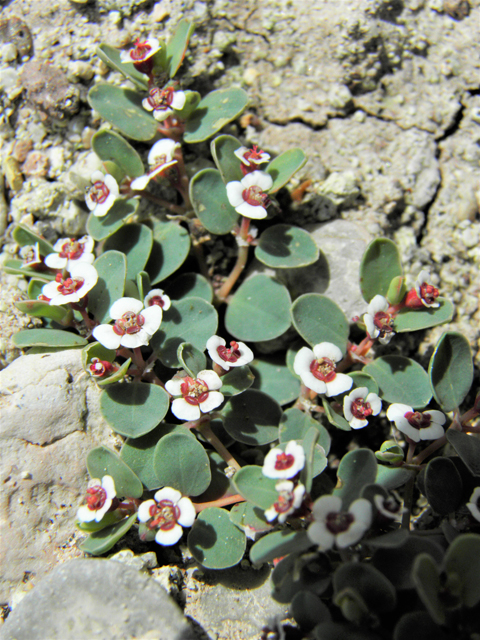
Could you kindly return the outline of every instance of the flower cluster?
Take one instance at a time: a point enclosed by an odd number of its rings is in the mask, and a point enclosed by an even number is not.
[[[226,348],[226,340],[218,336],[214,335],[207,341],[206,346],[209,355],[213,362],[219,365],[223,370],[227,371],[232,367],[239,367],[247,364],[252,361],[254,356],[252,350],[242,342],[230,341],[230,348]]]
[[[165,546],[170,546],[176,543],[181,537],[183,533],[183,527],[191,527],[195,520],[195,509],[190,499],[182,496],[182,493],[170,487],[165,487],[156,492],[153,499],[142,502],[138,510],[138,520],[145,525],[148,530],[155,533],[155,541],[159,544]]]
[[[204,370],[199,372],[195,379],[187,375],[177,375],[165,384],[165,388],[174,398],[171,406],[171,410],[178,419],[189,421],[200,419],[202,413],[207,413],[218,407],[223,402],[224,398],[223,394],[217,390],[222,387],[222,382],[219,376],[213,371],[208,370]]]
[[[273,448],[266,454],[262,470],[263,475],[269,478],[278,479],[275,488],[278,493],[278,499],[265,512],[266,519],[270,522],[278,518],[278,523],[284,523],[288,517],[301,507],[306,491],[305,486],[296,478],[305,465],[305,453],[303,447],[293,440],[287,443],[284,451],[280,448]]]
[[[62,272],[58,272],[55,280],[46,284],[42,288],[41,300],[48,301],[50,305],[58,306],[70,303],[78,303],[96,285],[98,278],[98,273],[94,266],[87,262],[75,261],[67,270],[69,273],[69,277],[64,277]]]
[[[313,346],[313,351],[307,347],[302,347],[295,356],[294,365],[294,371],[301,379],[304,385],[318,394],[324,394],[328,397],[338,395],[347,391],[353,386],[353,380],[350,376],[336,372],[336,363],[343,359],[343,355],[340,349],[334,344],[327,342],[323,342]]]
[[[93,335],[102,345],[109,349],[117,349],[121,346],[129,348],[137,348],[148,344],[152,335],[159,329],[163,315],[162,308],[158,305],[152,305],[144,309],[144,304],[135,298],[123,297],[116,301],[110,308],[110,317],[115,321],[113,325],[107,324],[101,324],[94,328]]]

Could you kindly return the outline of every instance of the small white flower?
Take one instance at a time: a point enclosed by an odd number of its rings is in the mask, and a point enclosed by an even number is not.
[[[94,241],[90,236],[86,235],[78,240],[67,238],[59,239],[54,246],[55,253],[48,254],[45,259],[45,264],[49,267],[55,269],[70,269],[72,265],[80,262],[93,264],[95,257],[93,253]]]
[[[257,169],[258,165],[270,161],[270,155],[262,150],[259,151],[257,146],[255,144],[251,150],[247,147],[243,146],[238,149],[234,151],[234,155],[239,158],[243,165],[253,170]]]
[[[305,492],[305,486],[300,483],[295,487],[293,482],[289,480],[281,480],[276,483],[275,488],[279,495],[277,500],[270,508],[265,511],[265,518],[270,522],[278,518],[278,523],[284,523],[289,515],[293,513],[301,506]]]
[[[373,499],[376,508],[380,514],[389,519],[395,520],[402,514],[407,510],[392,496],[385,497],[381,494],[376,494]]]
[[[320,550],[327,551],[335,546],[342,549],[357,543],[368,529],[372,521],[372,507],[369,501],[362,498],[354,501],[347,512],[342,512],[342,499],[337,496],[330,495],[320,497],[314,502],[312,510],[314,520],[307,529],[307,534],[311,541],[319,546]]]
[[[186,94],[182,91],[174,91],[173,85],[162,89],[153,86],[149,91],[149,96],[142,101],[142,107],[148,111],[153,111],[154,118],[158,121],[163,121],[176,111],[180,111],[184,108],[186,100]]]
[[[171,300],[169,296],[165,294],[162,289],[153,289],[145,296],[144,303],[144,307],[147,308],[151,306],[156,305],[161,307],[164,312],[169,309],[171,305]]]
[[[271,177],[268,173],[257,170],[247,174],[241,181],[234,181],[227,183],[226,187],[228,200],[238,213],[246,217],[254,219],[261,219],[267,216],[266,208],[270,202],[266,191],[272,188],[273,182]]]
[[[222,387],[222,382],[220,378],[214,371],[208,370],[203,370],[198,373],[196,379],[187,375],[182,377],[176,376],[165,384],[165,389],[175,398],[172,403],[171,410],[174,415],[181,420],[191,421],[200,419],[201,413],[207,413],[218,407],[223,402],[224,398],[222,393],[217,390]]]
[[[252,361],[254,357],[252,350],[243,343],[232,341],[230,343],[230,348],[226,348],[226,340],[218,336],[214,335],[207,340],[206,346],[209,355],[213,362],[221,366],[224,370],[228,371],[232,367],[236,367],[245,365]]]
[[[182,527],[191,527],[195,520],[195,509],[193,504],[189,498],[185,497],[178,491],[170,487],[165,487],[156,492],[153,500],[148,500],[140,504],[138,511],[138,521],[145,523],[150,530],[156,530],[155,540],[159,545],[168,546],[175,544],[181,537],[183,533]]]
[[[19,254],[23,261],[23,267],[33,267],[42,264],[41,254],[40,256],[39,241],[34,245],[25,245],[20,249]]]
[[[394,403],[387,409],[387,418],[391,421],[395,422],[396,428],[415,442],[422,440],[434,440],[444,435],[444,429],[442,425],[446,422],[446,417],[442,412],[435,410],[430,410],[423,412],[416,411],[411,407],[407,405],[399,403]]]
[[[55,280],[44,285],[42,289],[42,295],[50,301],[50,305],[56,306],[71,303],[77,303],[94,287],[98,279],[98,273],[94,266],[85,262],[76,262],[68,270],[71,276],[64,279],[61,272],[58,273]]]
[[[110,309],[109,313],[111,318],[116,321],[113,325],[107,324],[102,324],[94,328],[92,333],[96,340],[108,349],[118,349],[121,345],[128,348],[133,348],[148,345],[150,339],[160,326],[163,314],[161,306],[153,305],[144,310],[142,302],[134,298],[124,297],[116,301]]]
[[[440,306],[440,302],[435,302],[440,292],[431,283],[431,278],[430,273],[426,270],[422,270],[418,276],[415,283],[415,290],[419,299],[425,307],[432,308],[436,308]]]
[[[266,477],[277,479],[290,479],[297,475],[303,468],[305,464],[305,453],[303,447],[292,440],[287,443],[284,451],[277,447],[270,450],[267,454],[264,461],[262,472]]]
[[[313,346],[313,351],[306,347],[302,347],[296,355],[294,362],[294,372],[299,375],[304,385],[319,394],[325,394],[329,397],[337,395],[349,390],[353,384],[353,379],[346,374],[336,373],[336,368],[335,363],[340,361],[343,357],[341,350],[334,344],[327,342],[323,342]]]
[[[144,41],[142,41],[138,37],[134,43],[134,47],[128,51],[120,51],[120,58],[122,63],[132,63],[136,64],[144,62],[152,57],[160,48],[159,40],[155,38],[150,38]]]
[[[371,301],[368,307],[368,311],[364,315],[363,320],[366,326],[367,333],[371,339],[378,339],[381,344],[388,344],[395,333],[393,329],[393,317],[388,312],[389,304],[386,298],[380,295],[376,295]]]
[[[148,173],[133,180],[130,186],[132,190],[137,191],[144,190],[150,181],[155,177],[162,174],[165,170],[177,163],[177,160],[173,159],[175,151],[182,146],[169,138],[158,140],[151,148],[148,157],[148,162],[150,169]]]
[[[472,515],[476,520],[480,522],[480,487],[476,487],[470,497],[470,501],[466,505]]]
[[[104,175],[101,171],[94,171],[91,177],[92,187],[86,193],[85,199],[87,206],[92,212],[94,216],[99,217],[105,216],[111,208],[119,195],[119,188],[115,179],[109,174]]]
[[[77,511],[77,519],[81,522],[89,522],[93,521],[100,522],[111,506],[116,495],[114,480],[111,476],[107,475],[101,479],[93,479],[88,483],[87,494],[87,505],[81,506]]]
[[[344,398],[343,406],[345,418],[353,429],[359,429],[365,427],[368,423],[368,416],[373,415],[377,415],[381,412],[382,403],[378,395],[374,393],[369,393],[368,387],[361,387],[352,390],[349,395]]]

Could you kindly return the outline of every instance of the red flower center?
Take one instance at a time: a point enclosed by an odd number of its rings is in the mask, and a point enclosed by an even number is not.
[[[412,427],[419,430],[420,429],[429,427],[432,421],[430,414],[426,413],[422,413],[417,411],[415,412],[407,412],[404,416]]]
[[[99,485],[97,485],[87,489],[87,508],[93,511],[96,511],[102,508],[106,502],[107,496],[105,489]]]
[[[152,109],[157,110],[166,110],[170,108],[174,97],[174,89],[172,86],[162,89],[155,87],[151,88],[147,99]]]
[[[59,254],[60,258],[66,258],[70,260],[77,260],[83,255],[84,251],[84,243],[71,239],[63,244]]]
[[[221,346],[217,347],[217,352],[221,359],[229,363],[235,363],[241,357],[241,353],[239,349],[239,345],[235,341],[231,341],[230,344],[231,348],[229,350],[226,346]]]
[[[97,358],[93,358],[89,367],[90,372],[92,376],[98,377],[102,377],[108,374],[113,372],[115,370],[115,366],[111,363],[107,361],[102,361]]]
[[[130,52],[130,56],[133,62],[138,62],[144,60],[148,55],[152,48],[146,41],[143,42],[137,39],[134,44],[134,48]]]
[[[158,295],[154,296],[152,296],[148,301],[148,305],[151,306],[155,305],[160,307],[163,308],[165,303],[162,296]]]
[[[145,322],[144,318],[141,314],[137,314],[131,311],[127,311],[123,316],[114,323],[113,328],[114,331],[117,335],[122,336],[125,334],[131,335],[136,333],[140,331]]]
[[[97,204],[101,204],[105,202],[110,194],[110,191],[104,182],[100,181],[96,181],[92,186],[89,191],[89,195],[93,202]]]
[[[274,508],[277,513],[284,513],[290,510],[292,506],[294,501],[294,497],[293,492],[287,491],[280,491],[277,502],[274,503]]]
[[[292,467],[295,461],[294,455],[283,453],[277,454],[275,463],[274,468],[277,470],[284,470],[288,469]]]
[[[149,512],[152,518],[147,524],[150,529],[155,529],[170,530],[176,525],[181,513],[179,508],[170,500],[165,499],[155,504],[150,506]]]
[[[354,522],[354,516],[350,513],[344,513],[332,512],[327,515],[325,523],[327,528],[332,534],[336,535],[343,532],[347,531],[352,523]]]
[[[243,200],[252,206],[260,206],[267,207],[270,201],[267,194],[257,185],[254,185],[250,187],[243,190],[242,194]]]
[[[393,326],[394,321],[390,314],[384,311],[380,311],[375,314],[374,319],[374,324],[376,328],[380,330],[381,336],[387,333],[391,333],[394,331]]]
[[[206,400],[209,394],[209,390],[207,384],[203,381],[199,379],[194,380],[192,377],[185,377],[181,385],[181,392],[186,402],[191,405],[197,406]]]
[[[427,304],[433,304],[438,296],[440,292],[432,285],[427,283],[423,283],[420,287],[420,296],[423,301]]]
[[[67,296],[76,293],[83,286],[85,281],[84,278],[79,277],[69,278],[62,280],[62,275],[60,272],[56,277],[56,282],[58,283],[57,290],[61,295]]]
[[[356,398],[352,403],[350,408],[351,412],[355,418],[360,419],[364,419],[371,415],[372,415],[373,411],[370,404],[361,398]]]
[[[310,366],[310,370],[314,377],[321,381],[326,383],[330,382],[334,380],[336,376],[336,368],[335,363],[331,360],[327,358],[320,358],[312,361]]]

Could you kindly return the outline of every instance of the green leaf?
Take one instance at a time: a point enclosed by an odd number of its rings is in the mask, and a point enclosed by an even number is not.
[[[291,301],[288,289],[268,276],[259,273],[250,278],[241,285],[231,300],[225,315],[225,324],[228,332],[239,340],[255,342],[270,340],[283,334],[290,326],[291,322],[289,313]]]
[[[61,330],[40,328],[38,329],[29,329],[20,331],[13,336],[12,341],[15,346],[21,349],[28,347],[56,347],[69,348],[83,346],[87,344],[87,340],[79,335],[66,331]]]
[[[313,478],[324,470],[328,463],[324,450],[321,446],[316,447],[319,436],[319,431],[314,427],[310,427],[301,443],[305,452],[305,465],[301,472],[300,477],[306,489],[307,494],[311,492]]]
[[[106,474],[113,478],[115,485],[116,494],[118,498],[140,498],[143,493],[143,487],[141,482],[137,476],[117,454],[106,447],[100,446],[90,451],[87,457],[87,468],[91,478],[95,478],[101,480]]]
[[[103,62],[115,70],[119,71],[128,78],[141,90],[148,91],[148,79],[146,75],[136,70],[132,62],[122,63],[120,55],[120,51],[106,44],[102,44],[97,47],[96,52]]]
[[[225,396],[234,396],[239,394],[251,387],[254,380],[255,380],[255,376],[247,365],[239,367],[232,367],[229,372],[222,377],[222,384],[221,393]]]
[[[389,286],[386,296],[385,296],[390,305],[398,305],[403,299],[407,293],[407,289],[404,276],[398,276],[393,278]]]
[[[435,623],[426,611],[415,611],[403,615],[398,622],[395,628],[394,633],[393,640],[425,640],[425,638],[435,638],[435,640],[449,640],[449,636],[439,627]]]
[[[267,531],[271,530],[272,526],[264,517],[264,511],[260,508],[255,506],[248,502],[244,502],[235,505],[229,512],[231,522],[245,531],[247,535],[253,533],[264,533]]]
[[[470,345],[466,337],[456,332],[446,332],[440,339],[431,358],[428,369],[435,399],[445,412],[458,409],[470,389],[473,379],[473,365]]]
[[[429,378],[423,367],[413,360],[405,357],[392,355],[378,358],[364,367],[363,372],[367,373],[375,379],[379,387],[381,398],[390,403],[402,403],[411,406],[415,409],[427,406],[431,399],[432,393]]]
[[[446,432],[446,436],[448,441],[453,447],[472,475],[476,477],[480,477],[480,442],[477,438],[470,436],[463,432],[452,429],[448,429]]]
[[[213,290],[211,285],[205,277],[199,274],[193,273],[186,273],[179,276],[168,286],[167,290],[169,297],[173,300],[179,300],[188,297],[197,297],[202,298],[208,302],[211,303],[213,299]]]
[[[402,275],[402,270],[399,252],[395,243],[388,239],[384,238],[377,238],[371,242],[367,248],[362,260],[360,267],[360,287],[364,298],[368,303],[378,294],[386,297],[392,280],[397,277]]]
[[[128,384],[117,384],[110,386],[100,395],[100,408],[102,415],[115,432],[128,437],[140,437],[153,430],[160,422],[167,413],[169,406],[169,396],[163,388],[150,384],[138,382]]]
[[[186,143],[196,143],[205,141],[242,113],[246,107],[249,101],[247,93],[242,89],[235,87],[230,87],[210,92],[200,102],[197,108],[186,124],[186,131],[184,137]]]
[[[112,235],[126,223],[128,218],[135,214],[139,205],[139,199],[133,199],[126,200],[116,200],[111,208],[105,216],[101,217],[90,214],[87,221],[87,233],[95,240],[100,241]]]
[[[109,310],[113,303],[123,296],[125,285],[127,262],[125,255],[118,251],[109,251],[102,254],[94,263],[98,273],[98,281],[94,288],[89,292],[88,305],[88,309],[99,323],[104,323],[110,319]]]
[[[38,241],[39,247],[39,251],[42,256],[46,256],[52,253],[55,253],[53,246],[47,241],[24,224],[17,224],[12,233],[13,240],[21,247],[31,245],[35,245]]]
[[[180,225],[174,222],[165,222],[158,220],[154,220],[153,233],[153,246],[150,257],[145,270],[149,273],[152,285],[156,285],[176,271],[183,263],[188,255],[190,248],[190,238],[187,230]]]
[[[351,427],[348,421],[341,415],[336,412],[333,407],[323,395],[321,399],[323,407],[325,410],[325,414],[330,424],[342,430],[347,431],[351,430]]]
[[[307,157],[302,149],[298,148],[293,148],[286,151],[269,163],[266,170],[271,176],[273,180],[273,185],[269,192],[271,193],[275,193],[288,182],[298,170],[304,166],[307,161]]]
[[[170,78],[173,78],[181,65],[183,61],[190,38],[195,29],[195,25],[186,19],[182,19],[178,24],[173,34],[167,43],[167,52],[166,56],[167,60],[167,69]]]
[[[222,410],[224,427],[228,434],[237,441],[251,445],[262,445],[270,443],[277,439],[278,433],[278,427],[282,413],[280,406],[269,396],[259,391],[249,389],[240,395],[230,397]]]
[[[348,562],[341,565],[335,572],[333,576],[333,583],[335,594],[334,598],[336,599],[342,591],[353,587],[367,606],[370,612],[382,613],[392,611],[396,605],[396,592],[393,585],[379,570],[372,566],[364,563],[356,562]]]
[[[292,600],[290,609],[292,615],[301,628],[309,632],[318,624],[331,621],[331,615],[328,608],[318,596],[308,591],[299,591]]]
[[[207,568],[214,569],[224,569],[238,564],[243,557],[246,545],[245,534],[236,526],[230,520],[228,511],[215,507],[209,507],[202,511],[198,516],[188,536],[188,547],[195,560]]]
[[[140,301],[143,301],[145,297],[151,290],[151,285],[149,275],[145,271],[141,271],[137,274],[136,281]]]
[[[36,300],[42,292],[43,287],[47,281],[33,278],[29,281],[28,286],[27,293],[29,300]]]
[[[150,141],[156,136],[158,123],[151,114],[142,107],[142,96],[136,92],[129,89],[103,83],[98,83],[91,88],[88,94],[88,101],[91,107],[103,118],[115,126],[127,137],[143,142]]]
[[[330,342],[339,347],[342,353],[346,352],[347,343],[349,332],[349,324],[343,312],[337,304],[325,296],[314,293],[299,296],[293,304],[291,310],[294,327],[298,332],[312,347],[322,342]]]
[[[68,307],[51,305],[47,302],[36,300],[28,300],[15,302],[15,306],[21,311],[35,317],[40,317],[49,318],[60,324],[69,325],[73,317],[72,310]]]
[[[206,168],[195,174],[190,183],[190,198],[194,209],[197,216],[205,228],[211,233],[219,235],[223,235],[231,232],[237,223],[239,215],[229,202],[225,185],[222,179],[220,172],[211,168]]]
[[[122,183],[126,176],[125,172],[114,162],[109,160],[103,161],[103,166],[106,173],[111,175],[116,181],[119,185]]]
[[[181,344],[180,344],[177,350],[177,357],[180,364],[190,376],[196,378],[199,372],[206,369],[206,357],[204,353],[193,346],[192,344],[186,342]]]
[[[108,349],[100,343],[96,342],[87,345],[82,351],[82,365],[86,371],[92,362],[93,358],[98,358],[98,359],[112,363],[114,360],[116,355],[116,351]]]
[[[130,529],[137,520],[137,512],[120,522],[90,534],[86,540],[80,543],[79,548],[84,552],[96,556],[102,555],[111,549]]]
[[[144,166],[139,154],[123,137],[114,131],[104,129],[96,132],[92,139],[92,148],[99,158],[104,162],[110,161],[115,163],[122,170],[124,174],[131,178],[139,177],[145,173]]]
[[[148,227],[142,224],[132,223],[122,227],[106,239],[104,246],[105,251],[110,251],[115,250],[125,254],[127,261],[127,267],[126,278],[129,280],[136,280],[137,274],[142,271],[147,263],[153,244],[153,233]]]
[[[291,373],[282,357],[273,356],[271,357],[255,358],[250,365],[254,376],[253,388],[264,392],[272,397],[281,405],[287,404],[298,398],[300,391],[300,382],[298,378]]]
[[[219,171],[222,179],[225,184],[231,181],[240,181],[244,178],[241,168],[241,160],[233,154],[234,152],[243,146],[241,142],[231,135],[220,135],[211,142],[211,153]]]
[[[366,387],[369,393],[374,393],[378,395],[379,391],[378,385],[374,378],[368,374],[363,371],[355,371],[348,374],[354,381],[354,388]]]
[[[458,536],[451,544],[445,556],[444,562],[444,566],[450,580],[460,588],[460,598],[462,603],[467,607],[474,607],[480,602],[480,535],[473,533],[466,533]]]
[[[128,358],[118,369],[116,372],[112,373],[109,377],[97,379],[95,379],[97,385],[100,387],[108,386],[117,382],[121,382],[125,377],[131,364],[131,358]]]
[[[347,510],[351,503],[359,497],[364,486],[375,483],[377,468],[377,462],[373,452],[369,449],[364,449],[360,448],[349,452],[343,457],[337,471],[337,484],[332,494],[342,498],[342,508]]]
[[[306,531],[299,531],[295,532],[284,530],[269,534],[263,537],[253,545],[250,551],[250,559],[252,563],[257,563],[270,562],[285,555],[295,553],[301,553],[312,547],[313,544],[307,535]]]
[[[441,625],[445,623],[445,607],[440,598],[440,591],[441,587],[439,571],[435,562],[428,553],[421,553],[416,558],[412,570],[412,578],[419,596],[432,618],[436,623]]]
[[[265,476],[262,471],[262,467],[255,465],[246,465],[236,472],[233,478],[233,482],[239,494],[255,506],[260,508],[264,511],[272,506],[278,500],[278,493],[275,488],[276,480]]]
[[[310,265],[317,261],[319,257],[319,249],[310,234],[306,231],[300,228],[286,224],[278,224],[266,229],[260,236],[257,247],[255,249],[255,257],[261,262],[273,268],[296,268]]]
[[[214,450],[208,448],[207,453],[210,463],[211,481],[206,491],[195,497],[195,502],[200,503],[211,502],[226,497],[235,495],[237,493],[232,482],[227,476],[225,472],[227,467],[226,463],[220,455]],[[215,420],[210,423],[216,436],[220,430],[224,433],[220,420]],[[191,437],[195,438],[195,435],[187,427],[183,427]]]
[[[150,341],[150,346],[158,353],[163,365],[178,369],[181,365],[177,355],[177,349],[181,343],[188,342],[200,351],[204,351],[208,339],[216,333],[218,322],[218,316],[214,307],[203,299],[190,297],[177,301],[173,301],[171,307],[164,313],[161,327],[154,335]]]
[[[437,513],[444,516],[457,510],[462,503],[463,491],[463,484],[460,474],[452,460],[446,457],[438,457],[430,461],[426,467],[425,478],[425,487],[426,495],[432,509]]]
[[[153,463],[155,473],[162,486],[169,486],[188,496],[197,496],[204,492],[209,486],[211,479],[210,462],[204,447],[195,439],[185,434],[179,432],[169,434],[162,437],[156,446]]]
[[[389,467],[382,465],[378,465],[377,474],[375,481],[375,483],[380,485],[388,490],[392,490],[404,485],[410,479],[413,472],[400,467]]]
[[[175,117],[180,120],[184,121],[188,120],[197,107],[201,99],[201,95],[197,91],[193,91],[185,90],[185,102],[184,107],[180,110],[174,110]]]
[[[330,451],[331,439],[330,435],[323,425],[322,425],[310,415],[296,408],[289,408],[283,414],[280,422],[279,435],[279,439],[280,443],[286,443],[291,440],[302,440],[310,428],[313,427],[318,431],[319,435],[318,444],[323,447],[326,454]]]
[[[296,594],[300,591],[309,591],[318,595],[324,593],[331,583],[330,575],[332,571],[328,558],[325,554],[296,552],[298,553],[291,553],[282,559],[276,565],[272,573],[271,579],[273,587],[272,596],[277,602],[284,603],[291,602]],[[335,640],[343,640],[348,637],[348,640],[354,640],[354,636],[349,632],[337,636]],[[258,544],[270,536],[265,536]],[[323,633],[320,640],[325,640]]]
[[[442,298],[436,300],[441,304],[438,308],[409,309],[405,307],[399,311],[394,320],[394,329],[398,333],[421,330],[449,322],[453,317],[455,310],[453,305],[449,300]]]

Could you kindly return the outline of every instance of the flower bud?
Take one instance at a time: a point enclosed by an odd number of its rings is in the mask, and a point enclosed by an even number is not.
[[[381,461],[389,464],[396,465],[402,462],[404,458],[404,453],[402,448],[393,440],[387,440],[381,445],[380,450],[375,452],[377,459]]]

